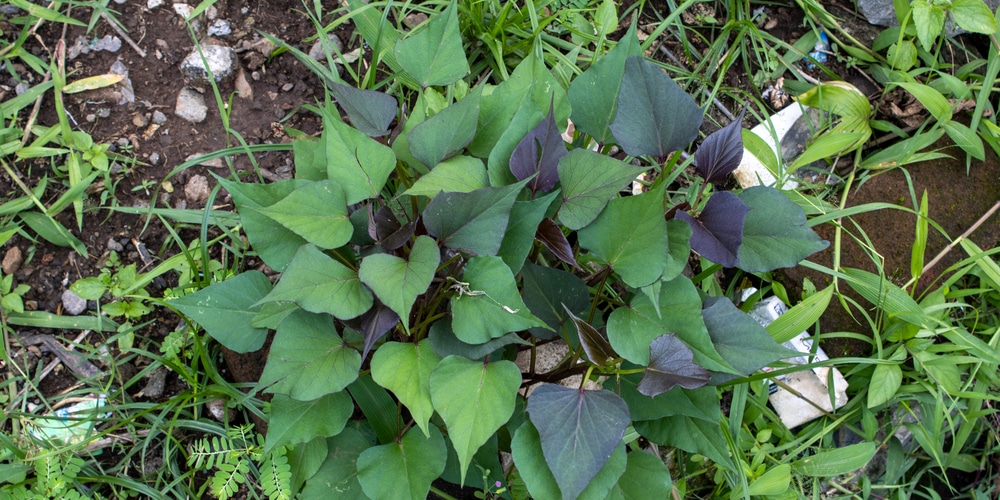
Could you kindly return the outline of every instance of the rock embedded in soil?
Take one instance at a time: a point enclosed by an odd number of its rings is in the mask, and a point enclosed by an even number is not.
[[[86,310],[86,300],[80,297],[70,290],[66,290],[62,293],[61,300],[64,310],[68,315],[76,316],[82,313]]]
[[[208,198],[210,191],[208,181],[206,177],[201,175],[193,175],[188,180],[184,188],[185,197],[189,205],[196,206],[203,204]]]
[[[152,123],[158,125],[164,124],[168,120],[165,114],[158,110],[154,110],[152,114]]]
[[[233,74],[236,60],[235,51],[231,48],[219,45],[202,45],[200,54],[197,48],[193,51],[182,61],[180,70],[186,81],[193,84],[208,84],[210,71],[216,83],[221,82]]]
[[[307,54],[313,59],[319,61],[324,61],[326,58],[326,53],[324,49],[324,45],[321,40],[317,40],[311,47]],[[335,60],[337,57],[336,53],[343,53],[344,49],[344,44],[336,34],[330,34],[328,37],[328,41],[327,45],[334,49],[333,54]]]
[[[2,269],[4,275],[10,275],[14,274],[19,270],[21,265],[23,262],[23,255],[19,247],[14,246],[7,250],[3,257],[1,269]]]
[[[178,94],[174,114],[180,118],[193,123],[199,123],[205,120],[207,116],[207,108],[204,98],[202,94],[191,88],[186,87],[181,89]]]

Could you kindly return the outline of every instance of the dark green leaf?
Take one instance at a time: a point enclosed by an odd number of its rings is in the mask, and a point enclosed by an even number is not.
[[[299,401],[280,394],[274,394],[270,404],[270,416],[264,451],[265,454],[282,446],[306,443],[317,437],[328,437],[337,435],[343,430],[354,409],[353,401],[348,393],[342,391],[322,396],[312,401]]]
[[[578,230],[590,224],[601,212],[610,200],[623,188],[645,170],[633,167],[613,158],[583,149],[575,149],[561,159],[558,168],[562,191],[563,202],[558,215],[560,222],[570,229]]]
[[[560,488],[546,461],[542,448],[539,434],[532,422],[524,422],[517,430],[511,443],[513,459],[519,474],[524,481],[533,498],[542,499],[573,498],[560,494]],[[610,457],[599,471],[576,498],[580,500],[603,500],[608,498],[609,492],[616,482],[622,475],[627,465],[627,460],[624,442],[619,442]]]
[[[264,263],[276,271],[283,271],[297,251],[307,241],[262,212],[264,208],[273,204],[288,196],[296,188],[303,185],[303,181],[290,180],[267,184],[239,183],[215,176],[219,183],[232,195],[246,234],[251,244]]]
[[[806,225],[805,216],[801,208],[775,189],[767,187],[753,187],[743,191],[739,197],[750,209],[745,220],[742,243],[739,250],[739,268],[749,272],[766,272],[779,268],[793,267],[810,255],[826,248],[830,243],[820,239],[818,235]]]
[[[721,466],[731,468],[733,467],[726,441],[721,431],[719,422],[713,422],[682,416],[668,416],[660,419],[634,422],[634,426],[637,432],[651,441],[666,446],[673,446],[692,453],[698,453],[704,455]]]
[[[731,366],[744,375],[749,375],[777,360],[801,355],[801,353],[783,347],[776,342],[758,322],[742,311],[725,297],[710,297],[705,300],[702,315],[716,349],[719,353]],[[717,375],[712,382],[717,382],[730,378],[724,375],[720,380]]]
[[[357,378],[362,361],[359,353],[344,342],[338,334],[332,318],[327,315],[314,314],[303,311],[296,311],[287,317],[278,328],[271,346],[266,365],[259,382],[260,387],[268,387],[267,392],[287,395],[301,401],[309,401],[325,395],[341,391]]]
[[[316,475],[326,461],[328,453],[327,439],[318,438],[289,449],[286,454],[292,473],[290,484],[293,491],[302,491],[302,487],[306,480]],[[301,493],[299,497],[306,498]]]
[[[716,387],[708,386],[692,390],[685,389],[678,387],[652,398],[639,393],[637,387],[640,380],[640,374],[627,374],[614,379],[609,379],[604,383],[604,387],[619,394],[628,404],[633,421],[648,420],[653,420],[668,416],[681,415],[700,419],[714,423],[719,422],[721,418],[719,398]]]
[[[308,479],[300,495],[301,499],[318,500],[329,500],[331,491],[336,491],[345,498],[362,499],[366,498],[358,481],[356,462],[360,454],[372,445],[357,429],[347,428],[335,437],[327,439],[327,446],[328,452],[322,465],[315,475]]]
[[[599,472],[619,445],[630,420],[628,408],[625,402],[611,391],[588,391],[563,387],[552,384],[543,384],[536,387],[528,399],[527,409],[531,422],[538,431],[545,460],[553,474],[564,499],[575,499]]]
[[[498,361],[487,363],[473,361],[456,356],[448,356],[439,362],[430,377],[430,390],[434,408],[441,416],[447,427],[450,440],[458,455],[463,483],[473,454],[510,418],[514,409],[514,404],[521,381],[520,369],[511,361]]]
[[[682,90],[661,68],[639,56],[630,56],[626,62],[615,119],[609,128],[622,147],[630,156],[651,155],[661,158],[674,151],[683,149],[696,138],[703,118],[703,112],[689,95]]]
[[[628,31],[613,49],[599,59],[580,75],[573,80],[569,87],[568,98],[572,106],[572,120],[578,130],[591,136],[600,144],[615,143],[609,127],[616,114],[619,94],[625,69],[625,65],[627,57],[641,55],[641,50],[636,33],[636,26],[634,21]]]
[[[545,323],[533,315],[526,307],[518,291],[515,279],[510,270],[499,257],[476,257],[469,259],[460,282],[453,282],[452,289],[456,294],[451,301],[454,319],[453,326],[456,337],[469,344],[481,344],[501,336],[505,333],[524,330],[534,327],[544,327]]]
[[[681,341],[673,334],[665,334],[655,339],[650,346],[650,361],[637,388],[638,392],[651,398],[667,392],[677,386],[687,389],[696,389],[707,384],[711,377],[710,373],[702,367],[692,362],[693,358],[693,353],[690,348]]]
[[[515,274],[519,271],[533,247],[535,235],[540,224],[544,218],[549,207],[558,195],[558,190],[546,196],[529,201],[516,201],[511,209],[509,223],[501,244],[498,254]]]
[[[445,10],[432,16],[422,31],[397,42],[395,47],[396,59],[401,67],[416,80],[422,87],[451,85],[470,72],[459,28],[456,4],[453,0]]]
[[[271,283],[264,274],[257,271],[246,271],[229,280],[214,284],[195,293],[172,300],[170,304],[203,327],[208,334],[228,348],[239,353],[255,351],[262,347],[267,337],[267,330],[263,328],[252,328],[251,323],[259,308],[253,306],[271,290]]]
[[[446,462],[447,450],[445,441],[439,430],[432,426],[430,438],[421,435],[417,429],[410,429],[399,441],[376,446],[363,451],[357,458],[357,477],[365,494],[374,499],[422,499],[427,497],[432,482],[443,472]]]
[[[670,498],[672,489],[672,482],[670,474],[664,462],[652,453],[644,451],[634,451],[627,454],[627,466],[624,474],[620,477],[616,486],[620,490],[623,500],[644,500],[652,498]]]
[[[443,160],[468,145],[475,136],[480,107],[480,99],[482,92],[482,87],[478,87],[463,99],[447,107],[435,115],[427,119],[412,129],[408,135],[409,149],[414,156],[427,167],[433,169]]]
[[[34,232],[47,241],[55,245],[63,247],[69,247],[85,258],[89,258],[86,246],[67,229],[61,224],[53,218],[45,214],[32,211],[23,211],[17,214]]]
[[[440,193],[430,202],[423,213],[423,219],[429,233],[434,236],[447,247],[480,255],[496,255],[499,250],[508,225],[511,210],[518,194],[523,187],[526,180],[513,185],[478,189],[469,193]]]
[[[353,125],[367,136],[372,137],[385,136],[389,131],[388,127],[396,117],[397,103],[395,98],[387,94],[376,91],[359,89],[328,80],[327,86],[340,105],[345,110]]]
[[[318,313],[329,313],[340,319],[349,319],[359,316],[371,308],[373,301],[371,294],[361,283],[356,273],[324,253],[313,245],[305,244],[297,252],[274,289],[257,303],[280,301],[289,301],[294,302],[307,311]]]
[[[439,356],[444,357],[451,355],[459,356],[474,360],[482,359],[486,356],[507,345],[513,344],[530,345],[530,343],[520,338],[517,333],[510,333],[481,344],[468,344],[458,339],[453,332],[450,318],[441,318],[431,326],[428,338],[433,349]]]
[[[280,201],[267,207],[263,207],[260,212],[273,219],[314,245],[327,249],[338,248],[349,241],[354,230],[348,217],[344,192],[336,182],[328,181],[314,181],[301,185]]]
[[[398,404],[387,390],[375,383],[370,373],[359,376],[348,388],[350,394],[380,443],[384,444],[397,440],[403,431],[403,423],[399,417]]]

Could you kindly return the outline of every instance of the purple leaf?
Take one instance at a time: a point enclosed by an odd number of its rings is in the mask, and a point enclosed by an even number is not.
[[[695,154],[695,165],[697,173],[708,182],[717,183],[725,181],[728,175],[738,167],[742,159],[743,154],[742,131],[742,124],[745,113],[745,108],[738,118],[725,127],[714,132],[705,139]]]
[[[535,238],[542,242],[554,255],[562,261],[578,269],[582,269],[576,261],[573,252],[572,247],[567,240],[565,235],[556,223],[550,218],[545,218],[541,222],[536,231]]]
[[[369,236],[384,248],[389,251],[395,250],[403,246],[413,235],[416,228],[416,222],[412,222],[402,225],[389,207],[384,206],[371,216],[371,207],[369,207],[369,225],[368,230]]]
[[[709,371],[693,362],[693,351],[678,338],[674,333],[659,336],[650,345],[650,362],[637,388],[640,393],[649,397],[653,397],[671,390],[678,385],[686,389],[695,389],[706,385],[712,377]]]
[[[550,191],[558,181],[558,168],[559,160],[568,153],[566,147],[554,118],[554,108],[550,104],[550,113],[518,143],[511,155],[509,164],[512,173],[520,181],[538,174],[529,184],[532,193]]]
[[[676,217],[688,223],[692,227],[691,247],[704,257],[725,267],[735,267],[739,264],[738,253],[742,240],[744,221],[750,209],[733,193],[726,191],[718,191],[712,195],[701,214],[696,218],[685,212],[677,212]]]
[[[370,351],[372,346],[390,330],[394,327],[399,320],[398,315],[382,303],[376,297],[374,305],[371,309],[361,316],[345,322],[345,324],[351,328],[356,330],[364,335],[364,346],[362,355],[362,359],[365,359]]]
[[[605,335],[583,320],[574,315],[570,309],[563,304],[564,309],[571,319],[576,327],[583,348],[589,360],[593,363],[599,366],[603,366],[614,360],[618,355],[610,344]]]

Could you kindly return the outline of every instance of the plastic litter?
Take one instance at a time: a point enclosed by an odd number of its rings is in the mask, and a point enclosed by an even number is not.
[[[807,68],[812,69],[816,67],[812,60],[820,64],[824,64],[827,62],[829,53],[831,48],[828,36],[825,32],[820,32],[820,36],[814,47],[813,51],[808,53],[809,58],[805,59],[807,62]]]
[[[72,445],[84,442],[94,436],[94,426],[98,419],[104,419],[111,416],[110,412],[96,413],[106,405],[106,396],[102,394],[92,396],[70,406],[56,410],[49,414],[52,418],[36,418],[25,421],[27,430],[32,437],[60,445]]]
[[[786,427],[793,428],[808,422],[845,405],[849,401],[846,392],[848,383],[838,369],[829,367],[817,367],[774,377],[779,381],[793,389],[798,395],[771,381],[769,400]],[[748,314],[765,327],[787,311],[787,307],[776,297],[772,296],[758,302]],[[813,343],[807,332],[804,331],[782,345],[787,348],[805,353],[812,353]],[[789,363],[803,365],[813,362],[829,359],[825,352],[817,346],[814,357],[809,355],[786,359]],[[833,384],[834,400],[831,405],[829,382]]]

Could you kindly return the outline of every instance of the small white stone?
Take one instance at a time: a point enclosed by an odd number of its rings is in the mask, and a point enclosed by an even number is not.
[[[72,291],[67,289],[62,294],[61,299],[64,310],[68,315],[77,316],[86,310],[86,300],[80,297]]]
[[[163,5],[164,4],[164,0],[147,0],[147,7],[149,10],[153,10]]]
[[[174,114],[179,117],[187,121],[194,123],[199,123],[205,120],[207,116],[207,107],[203,96],[193,89],[185,87],[178,94]]]
[[[235,51],[228,47],[217,45],[203,45],[200,54],[197,49],[191,52],[181,63],[180,70],[185,79],[192,83],[199,84],[208,84],[208,71],[210,70],[216,82],[221,82],[232,74],[235,64]],[[204,63],[201,57],[204,56]]]
[[[180,16],[185,19],[188,19],[194,9],[190,5],[182,3],[174,3],[173,6],[174,11]]]
[[[184,188],[185,198],[190,206],[199,206],[206,201],[210,193],[207,177],[200,175],[193,175],[188,180]]]

